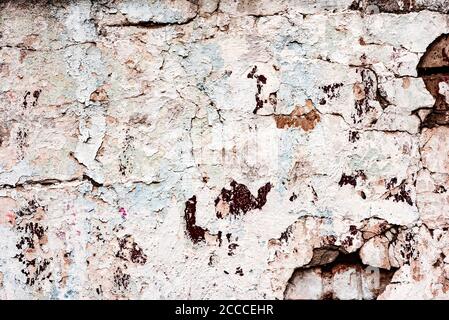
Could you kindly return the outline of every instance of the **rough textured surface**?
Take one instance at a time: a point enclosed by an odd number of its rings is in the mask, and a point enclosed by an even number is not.
[[[431,64],[424,54],[435,40],[449,33],[448,0],[350,0],[256,1],[248,0],[0,1],[0,286],[0,299],[140,299],[149,298],[342,299],[449,298],[449,128],[443,123],[426,124],[424,120],[435,107],[446,108],[449,100],[448,46],[435,45],[441,64]],[[438,75],[418,72],[420,68],[439,67]]]

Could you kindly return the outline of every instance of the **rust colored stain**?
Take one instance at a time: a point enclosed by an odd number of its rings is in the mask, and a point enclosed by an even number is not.
[[[98,88],[98,89],[91,93],[90,98],[91,101],[98,102],[104,102],[109,100],[108,96],[105,89],[102,87]]]
[[[410,78],[403,78],[403,81],[402,86],[404,89],[408,89],[410,86]]]
[[[305,131],[309,131],[315,128],[316,124],[321,120],[319,114],[315,108],[311,100],[306,100],[306,107],[298,106],[288,115],[275,115],[275,119],[277,128],[282,129],[291,127],[300,128]]]

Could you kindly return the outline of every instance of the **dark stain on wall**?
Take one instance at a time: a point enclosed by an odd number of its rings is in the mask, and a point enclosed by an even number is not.
[[[114,282],[115,287],[119,290],[126,290],[128,287],[130,283],[130,275],[123,272],[123,271],[119,266],[114,272],[113,282]]]
[[[37,105],[39,97],[42,91],[40,88],[39,90],[35,90],[31,93],[30,91],[26,91],[24,97],[23,96],[22,108],[25,109],[31,104],[31,106],[35,107]]]
[[[285,231],[281,233],[279,240],[280,241],[288,242],[289,238],[291,235],[293,231],[293,225],[289,225]]]
[[[340,88],[343,87],[343,83],[336,83],[332,84],[323,86],[320,87],[330,100],[331,99],[338,98],[340,95]]]
[[[293,192],[289,199],[289,201],[293,202],[295,200],[299,197]]]
[[[130,156],[130,154],[134,148],[132,144],[135,138],[131,136],[127,130],[124,143],[123,150],[119,157],[119,171],[123,177],[133,172],[132,158]]]
[[[258,192],[257,197],[253,196],[249,190],[245,185],[232,181],[230,185],[231,189],[223,188],[219,196],[215,199],[216,214],[217,218],[222,218],[228,213],[216,207],[220,205],[226,204],[229,209],[229,214],[236,216],[238,215],[245,214],[249,211],[256,209],[261,209],[265,205],[267,200],[267,196],[270,191],[272,187],[271,183],[267,183],[263,186],[259,188]]]
[[[123,237],[118,239],[119,249],[117,253],[116,252],[116,257],[123,259],[121,260],[130,261],[142,265],[146,263],[147,259],[146,255],[143,251],[133,239],[132,236],[127,234]]]
[[[220,219],[224,218],[225,215],[229,214],[233,216],[243,215],[251,210],[260,209],[267,203],[267,196],[272,187],[271,183],[267,183],[258,189],[257,196],[252,195],[248,188],[244,185],[240,184],[233,180],[230,184],[231,189],[223,188],[219,196],[215,199],[216,217]],[[207,232],[211,236],[215,236],[219,246],[223,245],[223,232],[219,231],[215,234],[211,234],[207,228],[204,228],[196,224],[196,220],[197,200],[195,194],[185,202],[184,217],[186,224],[186,232],[188,236],[194,244],[205,241]],[[228,255],[232,256],[234,251],[238,244],[234,243],[230,243],[232,234],[230,233],[226,233],[226,238],[229,244],[229,250]]]
[[[208,230],[196,225],[196,205],[197,203],[196,196],[192,196],[191,198],[186,201],[185,206],[184,214],[184,218],[186,222],[186,230],[188,235],[194,244],[205,240],[205,232]]]
[[[262,74],[257,74],[257,66],[254,66],[251,71],[247,74],[247,78],[252,79],[256,79],[256,85],[257,91],[255,95],[255,98],[256,104],[252,114],[256,114],[259,109],[263,108],[264,104],[269,102],[271,105],[276,106],[277,104],[277,93],[275,92],[269,94],[269,98],[265,100],[261,98],[262,89],[265,84],[266,84],[267,80],[266,76]]]
[[[361,82],[354,84],[353,90],[355,99],[354,105],[355,109],[355,113],[351,116],[354,124],[360,123],[363,119],[364,115],[375,108],[371,105],[371,101],[377,100],[377,81],[376,76],[372,70],[364,68],[360,68],[355,71],[360,74]]]
[[[449,85],[449,34],[444,34],[440,36],[429,45],[425,53],[421,58],[417,68],[418,76],[423,78],[426,88],[435,99],[435,103],[430,113],[426,116],[421,125],[421,128],[432,128],[436,126],[442,125],[446,126],[449,125],[449,106],[444,95],[440,93],[440,84],[445,83]]]
[[[404,179],[398,186],[397,183],[397,178],[395,177],[390,180],[390,181],[386,183],[386,188],[388,192],[386,196],[386,199],[391,199],[396,202],[405,202],[411,206],[413,206],[413,202],[410,195],[410,191],[407,187],[407,183]]]
[[[228,256],[233,256],[235,253],[235,251],[239,245],[235,243],[230,243],[228,246]]]
[[[29,201],[30,205],[19,210],[16,213],[19,218],[25,217],[25,219],[20,219],[16,227],[16,229],[19,234],[19,240],[16,245],[18,252],[13,258],[17,259],[23,266],[20,272],[26,276],[26,285],[31,286],[37,284],[41,285],[47,278],[50,282],[54,282],[51,278],[52,274],[48,267],[51,263],[52,257],[48,258],[36,253],[40,252],[42,245],[44,245],[48,242],[47,235],[48,227],[43,226],[39,220],[33,221],[33,215],[40,209],[44,210],[44,207],[42,207],[33,200]]]
[[[23,160],[25,155],[25,149],[29,146],[28,141],[28,129],[24,127],[20,127],[17,133],[16,139],[17,147],[17,156],[18,160]]]
[[[244,275],[243,271],[241,267],[237,267],[235,273],[236,274],[240,276],[243,276]]]
[[[438,194],[445,193],[447,192],[447,189],[442,185],[437,185],[439,186],[435,186],[435,190],[432,192],[436,193],[440,193]]]
[[[338,184],[341,188],[344,185],[352,185],[354,188],[357,184],[357,179],[359,178],[363,180],[366,180],[366,176],[363,170],[359,170],[354,173],[350,175],[343,173]]]
[[[411,261],[416,259],[419,255],[419,253],[416,249],[417,241],[416,241],[414,233],[412,231],[408,230],[405,235],[405,239],[403,240],[406,240],[401,243],[401,246],[399,251],[404,263],[410,265]]]
[[[356,141],[360,139],[360,135],[358,131],[349,131],[349,142],[355,143]]]
[[[45,211],[47,210],[47,207],[45,206],[40,205],[37,201],[33,199],[34,200],[29,200],[26,206],[21,207],[20,209],[16,211],[16,214],[18,217],[31,216],[36,213],[38,209]]]

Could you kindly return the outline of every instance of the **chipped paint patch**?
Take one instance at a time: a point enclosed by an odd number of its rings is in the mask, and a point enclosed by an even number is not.
[[[277,128],[281,129],[290,128],[300,128],[305,131],[309,131],[314,129],[318,122],[320,122],[320,116],[318,112],[315,108],[311,100],[306,100],[305,106],[296,106],[294,110],[288,115],[275,115],[274,117],[276,124]]]

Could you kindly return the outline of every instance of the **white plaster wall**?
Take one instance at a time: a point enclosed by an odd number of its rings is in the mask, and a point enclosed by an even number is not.
[[[77,0],[69,1],[1,1],[0,10],[0,299],[207,299],[340,298],[449,298],[449,159],[449,129],[444,126],[420,129],[420,116],[436,102],[415,70],[428,45],[441,34],[449,33],[448,0],[395,1],[263,0],[181,0],[97,1]],[[366,267],[379,268],[393,278],[383,281],[382,290],[370,288]],[[361,260],[355,264],[333,261],[335,251],[344,256],[353,253]],[[350,272],[356,273],[359,284],[350,285]],[[304,280],[311,292],[301,292]],[[317,252],[328,254],[318,262]],[[334,262],[335,268],[322,271]]]

